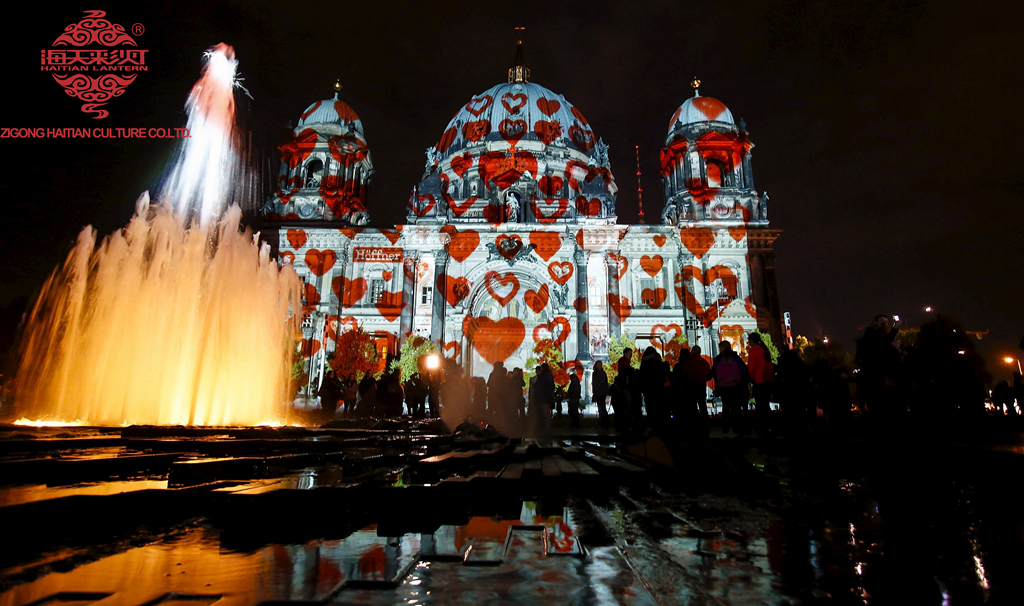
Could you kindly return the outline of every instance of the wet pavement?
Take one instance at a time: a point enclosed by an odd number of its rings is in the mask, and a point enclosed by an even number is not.
[[[613,434],[582,431],[554,440],[520,441],[477,429],[451,435],[427,426],[392,426],[386,429],[170,431],[163,429],[17,431],[0,441],[0,512],[8,527],[0,560],[0,606],[59,605],[191,606],[299,602],[374,604],[978,604],[1018,603],[1023,592],[1024,515],[1014,482],[1023,462],[1014,446],[826,437],[782,438],[751,435],[684,441],[633,438],[628,446]]]

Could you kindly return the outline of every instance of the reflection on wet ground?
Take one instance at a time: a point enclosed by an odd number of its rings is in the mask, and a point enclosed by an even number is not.
[[[126,481],[93,482],[67,485],[50,486],[38,484],[0,488],[0,507],[4,507],[21,504],[76,495],[110,495],[150,489],[167,489],[167,480],[132,480]]]

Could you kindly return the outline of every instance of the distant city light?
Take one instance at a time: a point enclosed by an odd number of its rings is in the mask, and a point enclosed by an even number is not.
[[[934,307],[928,306],[924,308],[926,312],[932,312]]]
[[[436,354],[431,354],[426,357],[426,366],[428,370],[437,370],[440,366],[440,357]]]

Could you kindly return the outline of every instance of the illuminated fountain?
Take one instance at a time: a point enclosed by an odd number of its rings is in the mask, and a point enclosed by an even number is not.
[[[129,224],[97,244],[95,229],[86,226],[64,264],[48,280],[28,320],[21,347],[16,392],[16,413],[35,422],[70,422],[111,425],[132,424],[249,425],[283,422],[290,397],[290,359],[300,319],[299,279],[290,267],[279,269],[266,244],[240,225],[241,209],[231,202],[249,177],[239,158],[234,117],[235,62],[232,47],[222,44],[207,53],[207,63],[188,100],[190,139],[186,139],[159,201],[154,205],[144,193]]]

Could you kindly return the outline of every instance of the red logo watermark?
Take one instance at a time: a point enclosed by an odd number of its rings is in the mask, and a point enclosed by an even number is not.
[[[67,26],[50,48],[41,51],[41,70],[51,73],[56,82],[62,86],[67,95],[83,100],[82,111],[95,114],[94,119],[106,118],[110,113],[102,107],[111,99],[122,95],[126,87],[134,81],[138,74],[133,72],[143,72],[148,70],[145,62],[147,50],[139,49],[137,43],[122,26],[105,19],[106,11],[88,10],[80,21]],[[137,23],[131,28],[134,35],[141,35],[144,31],[142,24]]]

